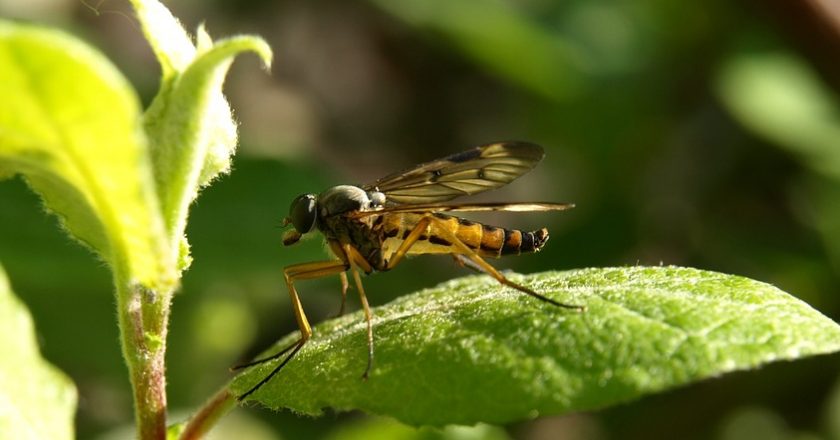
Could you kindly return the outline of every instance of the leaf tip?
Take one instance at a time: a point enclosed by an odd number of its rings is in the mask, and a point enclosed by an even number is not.
[[[263,68],[268,71],[271,69],[273,60],[273,52],[270,46],[262,37],[255,35],[249,35],[241,35],[231,38],[231,40],[240,40],[245,43],[243,48],[254,52],[261,60]]]
[[[272,66],[273,58],[273,53],[270,47],[266,41],[260,37],[253,36],[254,42],[254,49],[255,53],[259,56],[262,62],[262,66],[266,71],[270,71]]]
[[[201,22],[197,29],[195,38],[196,42],[196,46],[198,53],[203,53],[210,49],[213,45],[212,39],[206,29],[206,22]]]

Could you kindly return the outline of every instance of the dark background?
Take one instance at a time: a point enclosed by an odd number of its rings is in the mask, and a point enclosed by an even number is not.
[[[491,196],[497,200],[575,201],[577,209],[559,214],[493,216],[490,222],[522,228],[549,227],[553,237],[542,254],[500,261],[498,266],[524,272],[593,266],[675,264],[739,274],[780,286],[836,320],[840,311],[840,113],[836,91],[840,81],[840,8],[833,0],[787,1],[544,0],[188,1],[166,3],[191,31],[203,20],[214,38],[243,32],[263,35],[275,52],[274,68],[268,76],[253,55],[237,59],[225,88],[240,123],[241,142],[232,173],[203,192],[192,210],[188,230],[195,260],[174,303],[167,361],[170,409],[177,421],[228,380],[227,367],[252,355],[295,327],[281,275],[283,265],[322,258],[324,251],[318,238],[283,249],[279,225],[293,196],[342,183],[362,183],[407,166],[492,141],[515,139],[543,144],[548,156],[534,172]],[[81,391],[77,424],[80,438],[114,438],[132,422],[130,390],[120,354],[110,274],[89,252],[65,237],[19,178],[0,183],[0,257],[15,290],[33,311],[44,355],[72,377]],[[544,418],[503,427],[513,438],[840,438],[840,388],[836,387],[840,360],[836,355],[768,366],[758,371],[733,374],[594,413]],[[0,1],[0,16],[55,25],[80,36],[105,52],[137,88],[145,104],[156,92],[159,70],[126,1],[44,0],[38,2]],[[240,436],[255,438],[339,438],[341,431],[367,423],[361,414],[330,414],[318,419],[247,408],[227,417]],[[464,273],[447,258],[422,257],[365,282],[374,305]],[[313,322],[329,316],[339,308],[338,279],[304,283],[300,289]]]

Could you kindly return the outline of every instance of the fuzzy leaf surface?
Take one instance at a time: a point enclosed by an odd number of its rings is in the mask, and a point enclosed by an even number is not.
[[[20,25],[0,20],[0,125],[0,175],[22,174],[31,187],[42,197],[47,208],[56,214],[69,232],[97,252],[119,275],[149,286],[159,282],[171,257],[166,253],[163,224],[160,219],[146,144],[142,131],[139,100],[126,80],[107,59],[88,45],[65,33],[32,26]]]
[[[277,376],[248,399],[275,409],[287,408],[306,414],[319,414],[325,406],[343,410],[358,409],[395,418],[412,425],[502,423],[549,414],[559,414],[600,408],[736,370],[750,369],[769,362],[834,352],[840,349],[840,327],[805,303],[770,285],[738,276],[680,267],[626,267],[547,272],[511,278],[563,303],[586,305],[587,311],[580,313],[554,307],[480,276],[459,279],[406,296],[374,310],[375,365],[367,382],[360,378],[366,364],[366,326],[360,312],[315,326],[313,338]],[[247,370],[235,378],[231,388],[237,395],[245,392],[278,365],[272,361]],[[294,341],[297,335],[290,335],[264,354],[271,354]]]
[[[213,41],[202,25],[198,28],[194,41],[175,17],[158,0],[132,0],[145,34],[162,67],[161,87],[144,116],[145,130],[149,137],[151,154],[159,198],[172,251],[179,255],[179,269],[189,266],[189,248],[184,235],[189,207],[197,196],[200,188],[207,185],[218,175],[229,171],[231,158],[237,144],[237,125],[222,89],[226,74],[235,56],[248,51],[256,53],[267,67],[271,64],[272,53],[266,42],[259,37],[244,35]]]

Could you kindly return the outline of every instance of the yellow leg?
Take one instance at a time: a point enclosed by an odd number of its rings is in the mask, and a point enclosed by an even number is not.
[[[474,251],[463,243],[455,234],[445,227],[438,228],[442,236],[453,244],[466,259],[465,263],[473,263],[476,267],[470,267],[482,271],[493,277],[502,284],[516,289],[531,296],[556,306],[581,311],[585,310],[585,306],[571,305],[558,302],[532,290],[532,289],[509,280]],[[427,217],[433,221],[439,221],[431,217]]]
[[[366,380],[372,367],[374,354],[374,347],[372,325],[372,315],[361,280],[359,273],[359,268],[368,273],[373,270],[370,265],[352,245],[346,244],[342,246],[345,254],[348,258],[356,287],[359,293],[360,299],[365,315],[367,326],[368,360],[367,366],[361,378]]]
[[[527,287],[512,282],[487,262],[479,255],[460,240],[444,223],[436,230],[458,250],[455,259],[460,265],[484,272],[493,277],[502,284],[509,286],[536,298],[556,306],[582,311],[586,308],[582,306],[563,304],[538,293]],[[411,232],[401,244],[388,264],[388,269],[391,269],[399,263],[402,258],[416,242],[423,233],[428,231],[429,227],[436,222],[443,222],[434,217],[427,216],[422,218]]]
[[[368,359],[367,365],[362,377],[362,378],[366,380],[372,367],[374,355],[374,347],[372,325],[372,315],[361,281],[358,270],[354,267],[352,270],[357,288],[359,292],[360,300],[362,304],[366,320],[367,326]]]
[[[478,265],[468,258],[461,254],[451,254],[456,263],[461,267],[470,269],[476,271],[480,273],[486,273]]]
[[[359,268],[368,275],[373,271],[373,267],[370,264],[359,252],[355,247],[349,244],[343,244],[342,249],[347,258],[350,265]]]
[[[340,273],[347,270],[348,264],[342,261],[325,261],[320,262],[296,264],[284,268],[284,275],[301,335],[299,339],[272,356],[256,360],[252,362],[234,367],[233,369],[240,369],[256,365],[286,356],[281,363],[264,378],[245,393],[237,397],[237,401],[242,401],[266,383],[291,360],[312,335],[312,330],[304,311],[293,281],[319,278]]]
[[[387,264],[387,269],[391,269],[396,266],[424,232],[428,232],[428,228],[431,223],[431,217],[423,217],[418,222],[408,236],[404,239]]]
[[[336,317],[344,316],[343,315],[345,311],[347,292],[349,288],[349,283],[347,277],[346,272],[342,272],[339,274],[341,282],[341,293],[342,297],[339,312],[334,316]]]
[[[302,339],[307,340],[312,334],[311,329],[300,301],[299,296],[294,285],[294,281],[320,278],[341,273],[347,270],[348,264],[342,261],[324,261],[326,262],[305,263],[292,265],[284,268],[284,273],[291,299],[297,322],[301,332]]]

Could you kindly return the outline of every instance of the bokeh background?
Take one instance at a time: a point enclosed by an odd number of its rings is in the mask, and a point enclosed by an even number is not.
[[[524,272],[593,266],[678,264],[742,275],[775,284],[837,320],[840,310],[840,65],[840,5],[834,0],[712,0],[694,3],[659,0],[458,0],[280,1],[187,0],[165,2],[190,30],[203,21],[214,37],[250,32],[263,36],[275,50],[274,70],[266,75],[253,55],[237,59],[225,88],[240,122],[241,142],[232,173],[205,190],[193,208],[188,229],[195,260],[174,303],[168,357],[169,399],[172,413],[184,417],[230,377],[226,369],[296,328],[280,273],[283,265],[322,258],[324,250],[317,238],[283,249],[278,226],[294,196],[342,183],[362,183],[407,166],[491,141],[517,139],[543,144],[548,156],[534,172],[492,195],[492,199],[573,201],[578,208],[561,214],[491,216],[490,222],[522,228],[549,226],[553,237],[542,254],[500,261],[498,266]],[[769,366],[757,371],[733,374],[597,412],[525,421],[507,426],[415,432],[388,421],[354,413],[308,418],[250,408],[233,412],[225,421],[234,438],[490,438],[494,439],[709,438],[840,438],[840,357],[834,355]],[[119,438],[131,430],[131,393],[120,354],[110,274],[88,251],[65,237],[19,178],[0,183],[0,258],[16,291],[33,311],[44,355],[72,377],[81,391],[77,423],[80,438]],[[157,88],[159,69],[125,0],[0,0],[0,16],[62,27],[102,49],[131,80],[147,104]],[[365,282],[373,304],[382,305],[397,296],[464,273],[447,258],[420,257]],[[338,311],[338,280],[328,279],[301,284],[305,305],[316,322]]]

